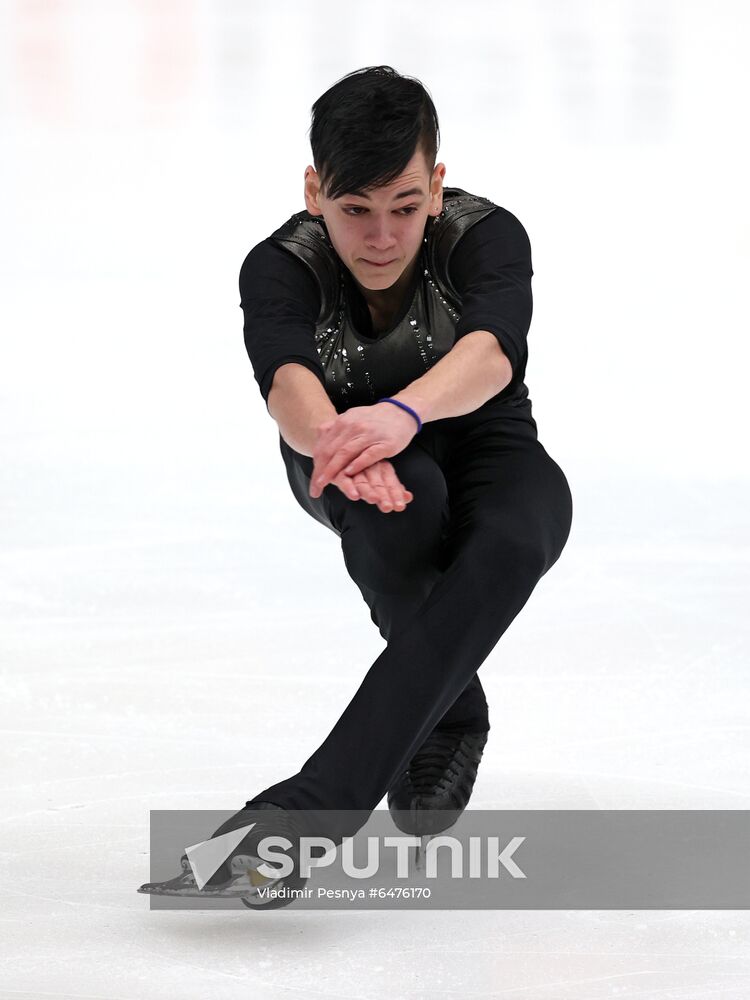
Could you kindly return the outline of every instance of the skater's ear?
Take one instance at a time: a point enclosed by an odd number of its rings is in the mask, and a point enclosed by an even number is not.
[[[321,198],[321,188],[319,175],[313,166],[308,165],[305,170],[304,196],[307,210],[311,215],[318,216],[323,214],[320,202]]]
[[[438,216],[442,212],[443,204],[443,181],[446,170],[445,164],[441,162],[435,165],[434,169],[431,176],[429,186],[429,205],[428,214],[432,216]]]

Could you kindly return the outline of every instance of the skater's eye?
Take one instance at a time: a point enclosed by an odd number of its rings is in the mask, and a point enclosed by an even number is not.
[[[349,215],[353,213],[357,214],[368,211],[367,208],[360,206],[348,206],[343,209],[345,213]],[[409,206],[402,209],[396,210],[397,214],[402,213],[412,214],[418,210],[416,206]]]

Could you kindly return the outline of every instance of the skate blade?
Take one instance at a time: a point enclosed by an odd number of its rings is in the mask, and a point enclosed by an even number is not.
[[[425,873],[426,869],[426,855],[427,845],[432,838],[437,835],[433,834],[425,834],[421,836],[421,842],[416,848],[414,871],[420,873]]]
[[[172,879],[161,882],[143,884],[136,890],[140,893],[165,896],[208,898],[240,898],[257,895],[259,888],[272,887],[283,881],[283,879],[263,876],[257,869],[263,862],[257,857],[232,858],[232,875],[225,883],[213,886],[206,885],[200,890],[197,885],[187,857],[183,856],[182,860],[183,872]]]

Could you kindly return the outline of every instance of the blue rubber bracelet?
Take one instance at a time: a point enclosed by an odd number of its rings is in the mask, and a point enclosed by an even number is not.
[[[406,404],[390,397],[385,397],[377,401],[379,402],[388,401],[400,407],[408,412],[416,419],[418,426],[417,434],[422,428],[422,422],[416,412]]]

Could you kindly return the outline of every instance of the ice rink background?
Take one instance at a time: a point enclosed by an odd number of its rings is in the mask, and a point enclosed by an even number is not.
[[[236,809],[256,790],[295,772],[328,733],[383,646],[331,533],[303,514],[288,490],[277,442],[244,350],[237,275],[248,250],[301,207],[310,104],[342,75],[381,62],[424,81],[440,114],[445,182],[489,197],[520,217],[532,241],[534,305],[527,379],[540,439],[568,476],[575,505],[568,547],[481,669],[493,726],[471,804],[484,808],[750,808],[747,597],[749,500],[747,294],[750,230],[746,185],[747,7],[739,2],[385,3],[15,2],[0,3],[0,328],[1,636],[0,644],[0,998],[429,998],[506,997],[551,1000],[741,998],[750,992],[750,917],[746,911],[152,913],[135,888],[148,878],[149,809]]]

